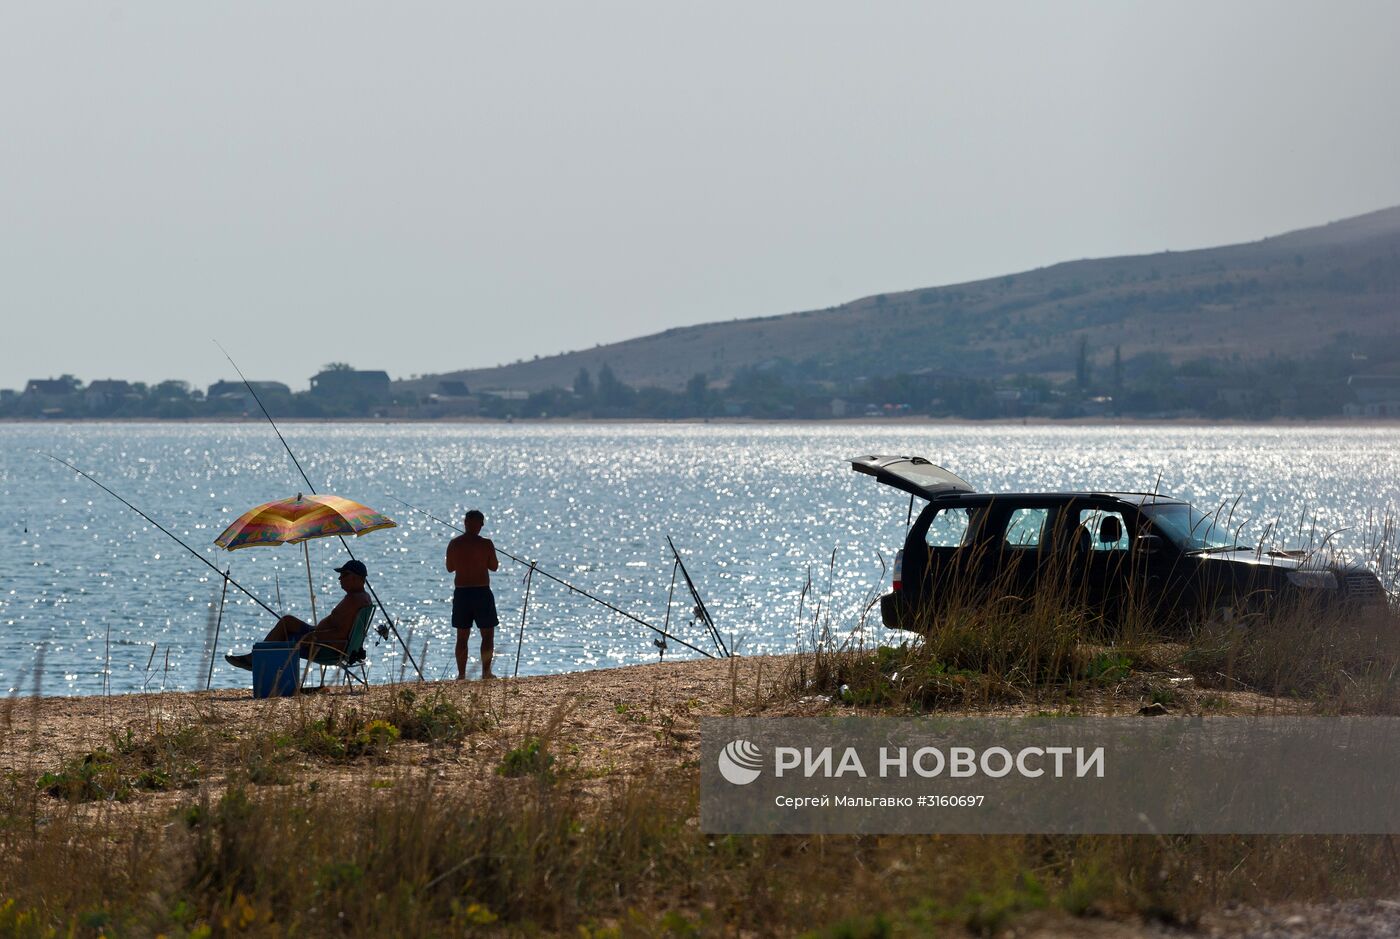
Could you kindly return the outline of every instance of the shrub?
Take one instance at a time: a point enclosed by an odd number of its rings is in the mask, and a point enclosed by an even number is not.
[[[309,723],[294,736],[295,743],[307,753],[334,759],[353,759],[363,756],[383,756],[390,745],[399,739],[401,731],[394,725],[382,719],[366,719],[354,708],[342,715],[333,710],[328,716]]]
[[[402,739],[438,743],[454,743],[489,726],[489,720],[484,714],[466,712],[447,697],[442,690],[437,690],[427,700],[419,702],[416,692],[410,689],[400,689],[394,697],[387,716],[388,720],[398,728]]]
[[[535,776],[545,780],[551,778],[554,756],[548,753],[540,738],[528,738],[521,746],[507,751],[496,771],[501,775],[510,778],[526,776]]]
[[[37,781],[38,788],[52,796],[74,802],[114,800],[125,801],[135,790],[164,791],[194,787],[203,774],[200,763],[193,756],[207,745],[206,737],[197,726],[191,725],[172,732],[159,731],[149,738],[139,739],[132,728],[112,735],[112,749],[100,748],[65,761],[58,770],[42,774]]]
[[[52,796],[74,802],[109,800],[124,800],[130,797],[132,789],[131,781],[123,776],[121,770],[107,751],[98,749],[66,762],[57,771],[43,774],[37,781],[38,788]]]

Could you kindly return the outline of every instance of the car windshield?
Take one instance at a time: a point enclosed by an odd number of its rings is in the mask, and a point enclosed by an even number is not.
[[[1141,510],[1157,527],[1163,534],[1184,551],[1215,550],[1242,548],[1231,533],[1220,524],[1214,515],[1204,513],[1192,506],[1182,503],[1144,505]]]

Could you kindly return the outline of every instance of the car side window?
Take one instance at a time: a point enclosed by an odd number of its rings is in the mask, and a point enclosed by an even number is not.
[[[1010,514],[1005,532],[1004,543],[1009,546],[1028,548],[1038,547],[1042,542],[1043,531],[1049,514],[1049,508],[1017,508]]]
[[[925,538],[926,544],[930,547],[959,547],[965,543],[969,526],[970,511],[965,508],[946,508],[939,511],[930,522]]]
[[[1128,527],[1121,513],[1104,509],[1087,509],[1079,511],[1079,525],[1090,534],[1093,551],[1127,551],[1129,547]],[[1106,530],[1104,526],[1105,519],[1115,519],[1117,524],[1118,539],[1107,542],[1100,540],[1103,533],[1111,534],[1114,526],[1111,521]]]

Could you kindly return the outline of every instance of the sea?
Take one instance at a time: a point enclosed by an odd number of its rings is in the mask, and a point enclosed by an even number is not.
[[[224,588],[224,574],[276,610],[310,618],[312,593],[322,616],[340,595],[333,569],[348,557],[336,537],[289,545],[222,551],[212,543],[228,524],[254,505],[313,489],[362,502],[393,518],[398,526],[350,539],[398,633],[367,645],[372,683],[417,677],[404,648],[430,680],[454,676],[446,524],[477,507],[502,555],[493,583],[501,619],[496,638],[496,674],[538,675],[718,654],[719,646],[745,654],[791,652],[820,642],[889,643],[907,636],[882,628],[873,602],[887,585],[909,518],[910,498],[850,469],[851,456],[918,454],[959,474],[980,491],[1098,490],[1163,492],[1221,514],[1246,542],[1282,547],[1327,547],[1368,561],[1394,590],[1393,527],[1400,510],[1400,427],[1320,426],[920,424],[877,422],[824,424],[522,423],[511,424],[287,423],[280,428],[313,485],[308,485],[267,423],[20,423],[0,425],[0,688],[13,695],[79,695],[248,687],[249,675],[224,664],[222,653],[247,651],[275,620],[235,587]],[[51,455],[83,469],[185,543],[187,548]],[[715,627],[708,630],[676,561],[677,553]],[[657,633],[637,619],[673,634],[662,649]]]

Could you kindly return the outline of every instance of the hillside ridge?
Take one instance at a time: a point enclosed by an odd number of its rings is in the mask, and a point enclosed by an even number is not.
[[[1028,271],[977,280],[861,297],[832,307],[675,327],[613,343],[491,368],[466,369],[399,383],[406,389],[428,392],[442,379],[459,380],[473,389],[530,391],[569,387],[581,368],[595,374],[606,365],[623,382],[678,390],[697,373],[722,387],[738,372],[776,361],[799,365],[814,378],[926,371],[994,377],[1027,374],[1064,377],[1085,344],[1094,363],[1154,351],[1179,361],[1201,358],[1247,361],[1307,356],[1337,342],[1368,355],[1371,370],[1400,371],[1394,326],[1400,318],[1400,205],[1250,242],[1149,254],[1068,260]]]

